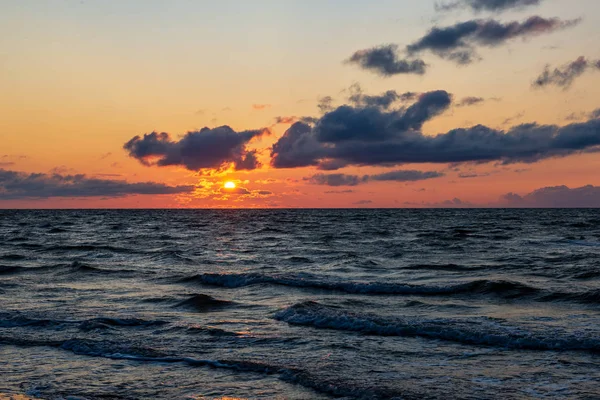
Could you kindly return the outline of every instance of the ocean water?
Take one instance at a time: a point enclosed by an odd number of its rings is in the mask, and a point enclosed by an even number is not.
[[[600,399],[600,210],[118,210],[112,211],[0,211],[0,393],[18,393],[45,399],[219,399],[225,397],[247,399],[449,399]]]

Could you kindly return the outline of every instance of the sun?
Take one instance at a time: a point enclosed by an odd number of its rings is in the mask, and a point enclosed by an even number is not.
[[[224,188],[227,189],[234,189],[236,188],[236,184],[232,181],[227,181],[226,183],[225,181]]]

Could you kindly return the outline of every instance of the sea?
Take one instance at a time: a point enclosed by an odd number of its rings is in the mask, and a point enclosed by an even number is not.
[[[600,399],[600,210],[554,209],[437,209],[241,210],[0,210],[0,393],[47,399]]]

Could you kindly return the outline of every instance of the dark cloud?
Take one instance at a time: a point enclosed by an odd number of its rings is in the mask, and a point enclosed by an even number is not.
[[[333,98],[330,96],[324,96],[326,97],[319,98],[318,104],[317,106],[322,113],[325,113],[333,109],[332,102],[333,104]]]
[[[457,105],[457,107],[473,106],[485,102],[485,99],[481,97],[477,97],[469,96],[470,97],[465,97],[462,99],[460,101]]]
[[[351,204],[358,205],[366,205],[373,204],[373,201],[369,200],[362,200],[358,201]]]
[[[468,8],[476,12],[486,11],[495,12],[505,11],[511,9],[518,9],[530,6],[539,5],[542,0],[459,0],[457,1],[442,3],[437,3],[435,7],[439,11],[448,11],[458,9]]]
[[[377,107],[387,109],[398,102],[407,102],[415,100],[419,95],[417,92],[409,92],[399,93],[394,90],[389,90],[379,95],[368,95],[364,94],[361,88],[358,84],[354,84],[350,88],[351,93],[348,100],[351,104],[362,107]]]
[[[345,62],[357,65],[363,69],[371,71],[385,77],[401,74],[416,74],[421,75],[426,72],[426,65],[424,61],[419,59],[405,59],[400,56],[398,50],[398,46],[394,45],[385,45],[357,51]]]
[[[459,173],[458,177],[462,179],[476,178],[481,177],[486,177],[492,175],[489,173],[485,173],[469,172]]]
[[[406,163],[430,163],[501,162],[505,164],[519,162],[534,162],[544,159],[600,150],[600,119],[595,118],[579,123],[570,124],[565,126],[530,124],[517,125],[505,131],[481,125],[453,130],[433,136],[424,135],[421,131],[423,124],[447,109],[451,103],[451,96],[444,90],[422,94],[414,105],[394,110],[385,110],[375,107],[363,107],[344,105],[324,115],[312,126],[298,122],[291,126],[271,148],[272,165],[277,168],[316,166],[321,169],[333,170],[352,165],[361,166],[372,165],[388,166]]]
[[[385,181],[406,182],[410,182],[436,178],[444,176],[444,174],[439,172],[433,171],[399,170],[380,174],[357,176],[359,175],[336,174],[317,174],[303,179],[311,184],[331,186],[355,186],[372,181]]]
[[[62,197],[121,197],[134,194],[141,195],[155,195],[189,193],[194,190],[195,186],[170,186],[160,183],[153,182],[131,183],[121,180],[110,180],[91,178],[81,174],[73,175],[34,173],[25,173],[0,169],[0,199],[4,200],[11,199],[28,199]]]
[[[336,174],[317,174],[310,177],[304,178],[304,180],[309,182],[310,184],[332,186],[336,187],[339,186],[355,186],[366,181],[369,177],[360,177],[356,175]]]
[[[451,95],[444,91],[435,91],[422,94],[417,101],[409,107],[389,111],[374,107],[355,107],[343,105],[321,117],[313,127],[299,122],[291,126],[272,148],[272,165],[278,168],[289,168],[316,165],[323,169],[330,170],[338,169],[349,164],[364,165],[375,164],[384,164],[388,161],[364,160],[351,160],[354,156],[345,152],[357,153],[356,156],[369,158],[368,149],[362,149],[363,145],[374,146],[412,135],[421,128],[424,123],[448,109],[452,101]]]
[[[583,55],[576,60],[560,67],[552,70],[548,64],[544,70],[533,83],[532,86],[536,88],[540,88],[548,86],[557,86],[567,90],[577,78],[581,76],[586,72],[592,70],[596,70],[600,71],[600,60],[596,61],[588,61]]]
[[[212,129],[204,128],[199,131],[188,132],[180,141],[172,140],[168,133],[160,133],[154,132],[133,138],[124,145],[124,149],[128,151],[130,156],[136,159],[145,165],[170,166],[179,165],[194,171],[205,169],[221,169],[226,168],[233,164],[236,170],[251,170],[260,167],[255,151],[250,151],[245,147],[251,140],[269,132],[267,129],[236,132],[228,126],[223,126]]]
[[[512,193],[508,193],[502,197],[501,202],[504,205],[514,207],[537,207],[560,208],[596,208],[600,207],[600,187],[589,185],[583,187],[571,189],[566,186],[547,187],[536,190],[526,195],[522,196]]]
[[[299,121],[304,123],[309,124],[315,123],[318,119],[313,117],[309,117],[283,116],[277,116],[279,117],[275,117],[275,124],[292,124]]]
[[[515,21],[506,23],[491,19],[480,19],[463,22],[447,27],[434,27],[424,36],[406,48],[407,54],[413,56],[425,51],[429,51],[438,56],[462,64],[469,64],[477,58],[476,47],[497,47],[513,39],[520,38],[524,39],[533,36],[551,32],[575,25],[580,20],[570,20],[566,21],[556,18],[547,19],[539,16],[533,16],[522,22]]]
[[[590,112],[588,112],[572,113],[566,117],[567,122],[568,121],[576,121],[584,119],[596,119],[600,118],[600,108],[597,109]]]
[[[298,118],[294,116],[279,116],[275,117],[275,124],[293,124],[293,123],[298,121]]]
[[[431,171],[405,170],[398,170],[375,175],[368,176],[370,180],[379,181],[393,181],[402,182],[419,181],[423,180],[436,178],[444,176],[444,174],[440,172],[435,171]]]

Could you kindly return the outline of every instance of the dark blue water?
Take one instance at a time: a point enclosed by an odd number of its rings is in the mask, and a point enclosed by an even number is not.
[[[529,398],[600,399],[600,210],[176,210],[132,211],[0,211],[0,393],[19,393],[46,399],[220,399],[224,397],[278,399],[358,398],[363,399],[524,399]]]

